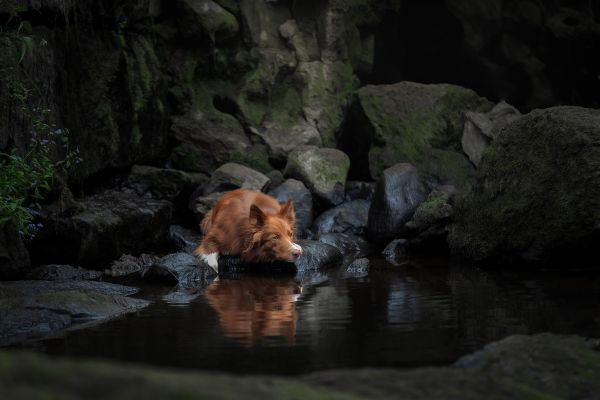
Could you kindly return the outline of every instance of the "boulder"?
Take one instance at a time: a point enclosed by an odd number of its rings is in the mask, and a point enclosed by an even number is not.
[[[404,225],[410,220],[418,207],[427,197],[430,192],[430,187],[414,166],[403,163],[394,166],[383,171],[382,178],[378,181],[368,214],[367,235],[373,241],[381,242],[393,239],[401,235],[405,229]]]
[[[204,262],[188,253],[175,253],[162,257],[142,272],[142,277],[146,279],[176,283],[178,288],[195,288],[204,286],[211,282],[216,276],[215,271]]]
[[[272,191],[285,182],[285,177],[284,177],[282,172],[278,170],[272,170],[265,174],[268,178],[269,178],[270,182],[267,188],[267,192],[271,192]]]
[[[420,244],[439,238],[443,238],[445,243],[445,237],[448,231],[448,227],[451,222],[453,213],[452,199],[458,193],[453,186],[443,185],[432,190],[424,202],[419,205],[410,221],[405,225],[409,232],[411,246]]]
[[[235,37],[239,31],[239,25],[236,17],[218,4],[218,3],[211,0],[182,0],[177,3],[181,10],[178,26],[185,35],[193,39],[201,39],[204,35],[208,35],[213,42],[220,42]]]
[[[30,267],[30,258],[28,250],[26,248],[22,237],[12,225],[5,223],[0,228],[0,280],[5,279],[13,279],[24,276]]]
[[[293,201],[296,218],[296,232],[299,237],[304,237],[306,231],[311,225],[313,221],[313,201],[311,193],[302,182],[294,179],[289,179],[268,193],[270,195],[276,198],[281,204],[289,199]]]
[[[95,280],[102,277],[103,273],[99,271],[87,270],[80,267],[75,267],[68,265],[58,265],[55,264],[51,265],[47,265],[36,267],[27,274],[27,279],[34,280],[57,281],[66,281],[73,280],[77,281],[82,280]]]
[[[134,165],[132,168],[125,184],[134,190],[138,195],[143,196],[149,192],[153,198],[172,200],[179,196],[184,191],[191,192],[197,187],[205,184],[208,180],[207,175],[198,173],[189,173],[179,170],[159,168],[151,166]]]
[[[319,201],[327,205],[338,205],[343,201],[344,197],[345,183],[350,164],[348,156],[339,150],[327,148],[318,148],[314,146],[302,146],[290,153],[284,173],[288,177],[294,178],[303,182],[315,197]]]
[[[29,339],[39,339],[56,333],[64,329],[87,326],[91,322],[98,323],[130,312],[139,310],[147,306],[150,302],[144,300],[126,297],[137,292],[136,288],[101,282],[85,281],[38,281],[29,281],[0,282],[0,346],[15,343]]]
[[[326,211],[316,218],[311,229],[318,235],[331,232],[336,233],[351,233],[357,235],[364,235],[366,231],[370,205],[370,201],[364,200],[352,200],[330,209]]]
[[[384,257],[386,261],[393,265],[398,266],[406,263],[407,256],[409,243],[407,239],[395,239],[389,243],[381,253]]]
[[[356,259],[366,257],[373,253],[373,246],[363,238],[349,233],[327,233],[319,235],[318,241],[333,246],[339,250],[343,257],[343,265],[348,265]]]
[[[465,111],[488,111],[493,106],[485,99],[480,97],[473,91],[459,86],[444,84],[423,84],[411,82],[401,82],[393,85],[368,85],[356,91],[346,125],[338,141],[338,147],[349,155],[353,164],[352,175],[361,178],[379,178],[385,169],[400,162],[413,164],[421,171],[435,176],[443,183],[449,183],[461,188],[468,187],[475,170],[461,151],[461,137],[463,132],[464,116]]]
[[[375,182],[355,181],[350,180],[346,182],[346,188],[345,199],[346,201],[357,200],[361,199],[370,201],[372,200],[376,185]]]
[[[223,192],[243,188],[258,191],[262,191],[269,183],[269,178],[263,174],[259,172],[240,164],[234,163],[228,163],[221,166],[212,173],[210,180],[204,189],[204,194],[207,195],[217,192]]]
[[[284,163],[289,153],[293,150],[300,146],[307,145],[322,146],[322,141],[319,132],[316,128],[301,119],[287,123],[282,123],[275,120],[268,120],[264,122],[261,128],[256,131],[258,136],[262,138],[268,147],[270,157],[276,160],[274,162]]]
[[[195,216],[199,224],[204,217],[214,206],[218,201],[226,192],[216,192],[205,196],[200,196],[196,197],[192,196],[192,199],[190,203],[190,207]],[[201,188],[202,190],[205,188]]]
[[[464,114],[466,118],[461,141],[462,149],[474,165],[478,166],[483,152],[488,146],[491,141],[497,136],[503,126],[521,116],[521,114],[517,109],[502,101],[496,105],[489,112],[484,113],[469,111]]]
[[[136,254],[149,250],[157,250],[165,241],[171,219],[172,207],[168,201],[143,198],[133,194],[112,190],[108,190],[84,199],[78,203],[78,209],[71,215],[57,211],[57,208],[51,207],[44,212],[44,227],[30,245],[30,249],[40,263],[46,260],[54,260],[64,263],[79,265],[86,267],[102,267],[125,253]]]
[[[600,111],[576,107],[555,107],[534,111],[505,126],[497,138],[483,155],[474,188],[455,209],[455,222],[449,231],[448,242],[454,255],[485,264],[513,265],[518,263],[544,267],[578,268],[598,265],[600,232],[600,124]]]
[[[251,144],[241,125],[233,116],[219,112],[211,109],[209,112],[191,111],[182,116],[175,117],[171,130],[172,137],[180,143],[174,147],[171,156],[171,160],[175,168],[192,172],[209,173],[227,162],[243,159],[250,148]]]
[[[346,267],[344,269],[342,273],[342,279],[359,278],[366,278],[369,274],[370,266],[370,262],[368,258],[360,258],[355,260]]]
[[[104,274],[111,277],[126,277],[138,275],[146,268],[152,265],[157,261],[159,257],[155,255],[146,254],[142,254],[138,257],[127,254],[124,254],[118,259],[112,262],[110,268],[105,270]]]
[[[193,230],[189,229],[176,225],[171,225],[169,229],[168,240],[171,245],[178,250],[187,253],[192,253],[196,248],[199,244],[202,236],[198,230]]]

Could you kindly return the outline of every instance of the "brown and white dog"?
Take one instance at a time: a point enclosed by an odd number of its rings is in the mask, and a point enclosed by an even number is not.
[[[223,195],[212,209],[206,215],[201,223],[202,241],[193,254],[203,259],[218,273],[218,255],[223,254],[235,256],[240,256],[242,263],[258,263],[279,260],[291,262],[298,258],[302,253],[302,248],[294,242],[295,216],[294,208],[290,199],[285,204],[279,204],[276,199],[262,193],[245,189],[238,189]]]

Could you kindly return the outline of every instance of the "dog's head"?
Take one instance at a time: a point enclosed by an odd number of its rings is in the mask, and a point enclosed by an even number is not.
[[[298,244],[294,243],[295,213],[293,203],[289,200],[283,204],[278,212],[274,214],[266,214],[257,205],[252,205],[250,209],[249,218],[250,225],[253,229],[252,242],[252,250],[256,252],[257,258],[263,260],[281,260],[291,262],[295,261],[302,253],[302,249]]]

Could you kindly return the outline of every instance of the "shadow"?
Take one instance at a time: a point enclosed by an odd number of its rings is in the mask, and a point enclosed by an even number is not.
[[[204,291],[204,296],[217,313],[220,325],[225,335],[249,347],[262,338],[275,337],[284,337],[289,344],[294,344],[298,317],[295,304],[302,291],[302,286],[292,279],[286,278],[278,279],[262,277],[250,277],[241,279],[221,279],[214,282]]]

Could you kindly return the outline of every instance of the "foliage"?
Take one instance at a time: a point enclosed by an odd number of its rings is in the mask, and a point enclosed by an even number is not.
[[[32,224],[32,211],[39,207],[44,198],[56,182],[58,176],[67,174],[72,167],[81,162],[78,149],[70,147],[69,130],[54,126],[52,112],[45,104],[43,96],[37,94],[35,80],[27,76],[22,64],[25,58],[34,51],[35,38],[32,34],[31,24],[27,21],[19,21],[16,29],[1,29],[0,36],[2,51],[0,58],[0,91],[4,101],[11,105],[11,118],[21,119],[28,132],[23,133],[32,139],[25,149],[12,149],[8,154],[0,152],[0,227],[11,222],[22,235],[32,236],[39,226]],[[15,12],[11,17],[7,25],[19,15]],[[45,46],[46,42],[41,40],[38,45]]]

